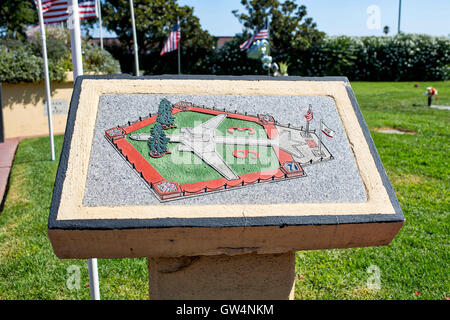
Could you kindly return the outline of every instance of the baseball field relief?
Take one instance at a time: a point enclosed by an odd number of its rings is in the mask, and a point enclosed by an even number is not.
[[[172,200],[183,197],[203,195],[212,192],[223,191],[262,183],[277,182],[287,179],[306,177],[305,167],[334,159],[324,142],[334,136],[334,131],[325,126],[321,118],[318,122],[318,127],[313,129],[310,125],[314,118],[314,112],[311,104],[304,114],[304,123],[300,122],[296,126],[289,123],[279,123],[272,114],[250,114],[246,112],[230,111],[224,108],[198,106],[188,101],[180,101],[173,104],[164,97],[160,102],[156,114],[149,113],[145,119],[140,118],[112,128],[105,130],[105,137],[142,179],[160,201]]]

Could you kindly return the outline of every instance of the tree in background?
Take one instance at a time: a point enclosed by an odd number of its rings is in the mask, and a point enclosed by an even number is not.
[[[160,56],[162,48],[174,24],[179,16],[181,28],[181,59],[182,73],[205,73],[203,59],[213,48],[216,40],[206,31],[202,29],[199,20],[193,13],[194,9],[188,6],[179,6],[176,0],[134,0],[134,7],[140,62],[140,68],[144,70],[146,74],[177,73],[177,53],[173,52]],[[129,0],[106,0],[102,8],[104,25],[108,30],[113,31],[119,36],[121,46],[107,48],[121,61],[122,71],[131,73],[133,69],[133,48]]]
[[[241,51],[239,45],[245,41],[251,35],[245,34],[238,34],[232,39],[225,43],[223,47],[215,51],[204,59],[204,65],[208,68],[209,72],[216,75],[258,75],[267,74],[267,71],[264,71],[262,67],[262,63],[258,60],[248,58],[246,51]]]
[[[298,63],[297,58],[299,54],[307,49],[320,43],[325,36],[325,33],[318,30],[312,18],[308,17],[305,5],[298,5],[295,1],[287,0],[283,2],[276,0],[241,0],[241,3],[247,12],[243,14],[234,9],[233,13],[250,33],[264,25],[268,17],[270,24],[270,31],[271,53],[275,61],[286,61],[291,67],[291,72]]]
[[[26,35],[27,27],[32,24],[38,24],[38,18],[36,10],[33,1],[27,0],[2,0],[0,6],[0,34],[4,37],[19,39],[25,39]]]

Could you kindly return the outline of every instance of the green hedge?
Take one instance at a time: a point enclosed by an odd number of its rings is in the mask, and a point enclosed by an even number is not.
[[[435,37],[424,35],[401,34],[393,37],[326,37],[317,45],[304,50],[290,50],[290,56],[273,56],[275,62],[285,62],[289,64],[288,75],[311,76],[346,76],[351,80],[390,81],[448,80],[450,67],[450,37]],[[258,61],[247,59],[245,53],[241,53],[238,46],[242,39],[227,42],[225,46],[216,52],[214,57],[206,60],[212,73],[217,74],[265,74]]]
[[[110,53],[105,50],[101,50],[98,45],[95,45],[91,43],[83,42],[82,48],[83,62],[83,66],[84,72],[96,73],[113,74],[117,74],[121,73],[121,69],[118,60],[114,59]]]
[[[246,51],[241,51],[239,45],[245,41],[246,39],[240,35],[237,35],[231,40],[225,43],[223,47],[216,51],[212,51],[204,58],[203,63],[205,65],[205,69],[210,73],[216,75],[256,75],[267,74],[267,71],[263,71],[262,64],[259,60],[249,59],[247,56]]]
[[[327,37],[319,45],[304,52],[298,52],[298,56],[290,58],[290,74],[294,73],[309,76],[344,75],[353,80],[388,81],[440,80],[448,80],[450,68],[450,37],[434,37],[423,35],[402,34],[391,37]]]
[[[29,47],[22,47],[11,49],[3,45],[0,45],[0,82],[12,83],[25,82],[38,82],[43,80],[43,61],[42,57],[37,56],[31,51]],[[56,61],[49,61],[49,73],[52,81],[64,81],[65,69],[64,63],[61,59]]]
[[[42,48],[38,37],[30,41],[22,42],[18,40],[0,40],[0,82],[12,83],[27,82],[38,82],[44,80],[43,68]],[[72,70],[71,54],[66,39],[56,39],[48,36],[47,45],[50,80],[59,82],[65,80],[65,73]],[[84,72],[103,73],[109,74],[121,72],[119,62],[113,58],[109,52],[102,50],[97,46],[83,41],[82,49],[83,53],[83,66]]]
[[[402,34],[391,37],[326,37],[318,44],[305,50],[289,50],[290,56],[273,56],[275,62],[287,62],[289,66],[288,75],[312,76],[346,76],[351,80],[390,81],[450,80],[450,38],[421,35]],[[240,51],[239,44],[245,40],[239,35],[218,50],[206,50],[195,59],[183,60],[183,73],[192,73],[238,75],[266,74],[259,61],[248,59],[245,52]],[[36,39],[31,42],[20,43],[12,41],[0,41],[0,82],[34,82],[43,80],[41,49],[39,43]],[[85,72],[106,73],[120,73],[120,64],[106,51],[101,51],[98,46],[88,43],[83,43],[83,64]],[[71,69],[70,51],[66,40],[48,38],[50,78],[54,81],[64,80],[64,73]],[[131,56],[126,55],[126,62],[132,61]],[[157,72],[158,68],[152,68],[151,73]],[[145,60],[154,61],[150,59],[143,59],[142,63],[145,67]]]

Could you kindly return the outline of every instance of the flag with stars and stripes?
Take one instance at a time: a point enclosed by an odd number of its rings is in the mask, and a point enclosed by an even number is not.
[[[162,50],[160,54],[161,56],[167,53],[178,49],[179,42],[181,37],[181,31],[179,23],[177,22],[174,26]]]
[[[78,0],[79,12],[80,19],[98,18],[97,17],[97,0]]]
[[[247,40],[243,43],[240,46],[241,51],[243,51],[249,49],[254,41],[259,40],[269,39],[269,32],[268,27],[266,22],[266,25],[253,34],[251,38]]]
[[[42,9],[44,21],[45,24],[50,24],[63,22],[68,19],[69,13],[68,6],[69,8],[68,0],[42,0]],[[34,0],[37,9],[38,7],[38,1]]]
[[[68,20],[69,15],[70,11],[69,9],[70,5],[68,0],[42,0],[42,9],[44,21],[45,24],[50,24],[63,22]],[[80,19],[97,18],[97,0],[78,0],[79,13]],[[36,7],[38,6],[37,1],[38,0],[34,0]]]

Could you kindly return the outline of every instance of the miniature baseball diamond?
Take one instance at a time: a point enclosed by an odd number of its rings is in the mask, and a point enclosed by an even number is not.
[[[161,99],[157,115],[136,122],[130,125],[105,130],[105,136],[139,174],[156,194],[160,201],[171,200],[182,197],[202,195],[213,192],[239,187],[250,186],[257,183],[272,182],[293,178],[306,177],[303,167],[334,158],[323,144],[322,135],[323,130],[317,135],[315,129],[311,131],[277,123],[272,115],[252,115],[194,106],[191,102],[181,101],[173,105],[166,99]],[[313,116],[310,106],[307,116],[307,129]],[[328,129],[326,136],[331,137],[332,129]]]

